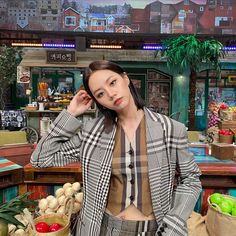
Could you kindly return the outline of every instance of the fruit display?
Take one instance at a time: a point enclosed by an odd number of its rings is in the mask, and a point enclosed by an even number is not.
[[[51,195],[50,195],[45,198],[40,199],[38,205],[39,210],[37,214],[42,215],[53,213],[61,213],[67,215],[68,215],[69,211],[67,204],[68,200],[73,197],[74,199],[73,207],[72,209],[72,213],[76,213],[81,209],[83,198],[83,194],[81,186],[79,182],[76,182],[72,183],[65,183],[62,188],[57,189],[55,193],[55,196]]]
[[[208,201],[210,205],[220,212],[231,216],[236,217],[236,199],[229,195],[224,195],[220,193],[212,193],[214,194],[210,195]]]

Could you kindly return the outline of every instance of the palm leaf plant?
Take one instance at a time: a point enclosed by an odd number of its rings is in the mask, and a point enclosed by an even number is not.
[[[26,192],[26,193],[16,197],[9,201],[0,205],[0,235],[3,236],[8,235],[8,224],[13,224],[17,226],[21,226],[24,227],[24,225],[19,221],[15,218],[15,216],[22,213],[25,208],[29,208],[33,209],[32,207],[37,205],[38,203],[34,200],[30,200],[26,198],[31,194],[30,192]]]
[[[220,58],[224,58],[225,54],[222,43],[217,40],[213,39],[206,40],[202,41],[198,39],[195,35],[180,35],[180,36],[173,38],[168,39],[163,41],[163,48],[162,55],[167,59],[167,65],[169,69],[173,69],[178,68],[180,73],[189,68],[190,72],[189,91],[189,130],[194,130],[194,123],[195,101],[196,79],[196,75],[203,63],[205,63],[212,69],[217,71],[218,76],[220,76],[221,67],[220,66]]]

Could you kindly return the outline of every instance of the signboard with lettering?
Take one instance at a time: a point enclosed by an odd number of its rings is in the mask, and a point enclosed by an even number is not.
[[[59,63],[64,64],[76,64],[76,56],[75,51],[66,51],[59,50],[59,51],[54,50],[50,50],[48,51],[47,52],[47,63],[55,64]]]

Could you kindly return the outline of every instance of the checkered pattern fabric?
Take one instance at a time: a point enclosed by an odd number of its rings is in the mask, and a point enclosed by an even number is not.
[[[80,161],[82,165],[84,192],[84,197],[83,206],[80,212],[77,227],[77,236],[99,236],[109,188],[116,127],[115,125],[110,133],[103,132],[104,119],[101,117],[87,123],[82,126],[78,119],[72,116],[64,109],[52,124],[49,133],[41,139],[32,155],[31,160],[32,165],[36,167],[40,167],[61,166],[70,163]],[[164,223],[167,226],[162,234],[164,236],[180,236],[187,235],[186,221],[193,210],[201,189],[201,184],[199,179],[200,171],[188,149],[186,129],[184,125],[165,116],[153,112],[146,108],[144,108],[146,123],[146,137],[149,179],[153,209],[157,223],[161,228]],[[178,184],[174,186],[175,181]]]

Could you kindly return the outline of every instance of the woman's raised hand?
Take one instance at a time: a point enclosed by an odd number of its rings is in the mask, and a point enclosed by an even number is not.
[[[85,90],[80,90],[73,98],[70,103],[67,109],[68,112],[72,115],[76,117],[82,114],[88,110],[91,106],[93,101],[92,99]]]

